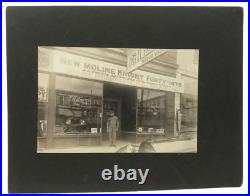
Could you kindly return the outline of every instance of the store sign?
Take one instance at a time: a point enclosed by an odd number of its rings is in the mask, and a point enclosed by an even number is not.
[[[90,106],[101,106],[102,101],[101,98],[101,97],[85,95],[77,95],[66,93],[57,93],[58,99],[60,102],[58,100],[58,105],[64,106],[65,107],[80,108],[84,108]]]
[[[127,71],[130,72],[146,64],[154,59],[158,57],[168,51],[166,50],[168,49],[128,49],[127,56]]]
[[[54,72],[84,78],[100,81],[110,82],[138,87],[159,90],[175,92],[184,93],[184,84],[182,80],[148,72],[139,70],[135,70],[134,72],[128,72],[126,67],[102,61],[63,52],[59,51],[54,51]]]

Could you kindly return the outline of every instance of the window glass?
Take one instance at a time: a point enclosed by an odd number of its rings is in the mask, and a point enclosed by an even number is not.
[[[47,123],[48,105],[48,93],[49,75],[47,74],[42,73],[38,73],[38,115],[37,128],[38,126],[37,133],[38,137],[45,137],[47,134]]]
[[[56,125],[55,134],[58,135],[86,134],[96,134],[101,132],[101,124],[102,102],[102,83],[99,83],[91,81],[65,77],[57,76],[56,79]]]
[[[197,108],[198,110],[197,103],[197,99],[195,99],[195,96],[189,95],[185,94],[187,95],[181,95],[181,115],[182,113],[181,122],[181,131],[186,132],[198,131],[197,130]]]
[[[142,89],[138,89],[137,94],[138,103],[137,106],[138,107],[137,112],[137,132],[147,132],[164,133],[165,131],[165,123],[166,117],[165,112],[166,94],[163,92],[150,90]]]

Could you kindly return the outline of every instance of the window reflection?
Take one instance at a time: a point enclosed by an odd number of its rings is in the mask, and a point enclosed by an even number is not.
[[[153,132],[164,133],[165,131],[165,111],[166,94],[164,92],[148,90],[144,89],[138,89],[137,93],[138,103],[137,124],[137,131],[140,132]]]
[[[55,134],[59,135],[72,134],[93,134],[101,132],[101,124],[102,102],[102,84],[100,83],[84,80],[62,77],[57,75],[56,82],[56,125]]]

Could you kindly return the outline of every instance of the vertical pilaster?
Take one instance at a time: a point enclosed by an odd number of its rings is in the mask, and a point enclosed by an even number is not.
[[[53,143],[53,134],[55,126],[56,110],[56,100],[55,83],[55,73],[50,73],[49,76],[49,86],[48,103],[48,119],[47,136],[47,148],[52,147]]]
[[[180,108],[180,93],[168,92],[166,92],[166,133],[167,137],[168,137],[178,136],[178,127],[180,127],[176,124],[178,123],[177,113]],[[181,78],[181,74],[179,73],[177,73],[176,78]]]
[[[175,119],[174,122],[175,122],[174,125],[174,136],[178,136],[178,133],[180,129],[180,118],[181,118],[179,110],[180,110],[180,93],[175,93],[175,98],[174,105],[175,111],[174,116],[175,114],[174,119]]]
[[[175,110],[174,115],[175,115],[174,118],[175,119],[174,122],[174,136],[178,136],[180,134],[178,134],[180,130],[181,115],[180,112],[180,93],[175,93],[174,108],[174,112]],[[180,74],[177,70],[176,77],[176,78],[181,79],[181,72]]]

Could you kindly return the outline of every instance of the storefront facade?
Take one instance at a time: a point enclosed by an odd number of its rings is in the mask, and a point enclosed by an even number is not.
[[[169,72],[150,70],[150,66],[145,68],[145,70],[138,70],[131,72],[127,72],[124,62],[125,53],[123,58],[118,56],[123,54],[116,51],[105,49],[93,49],[93,55],[82,52],[80,53],[53,48],[39,47],[38,52],[38,130],[38,148],[68,147],[92,145],[100,145],[107,140],[107,119],[111,111],[114,111],[120,122],[118,136],[118,140],[125,140],[133,143],[137,143],[147,139],[161,139],[176,136],[178,131],[177,112],[180,108],[181,94],[184,90],[184,86],[183,81],[179,78],[177,73],[178,65],[173,63],[167,68]]]

